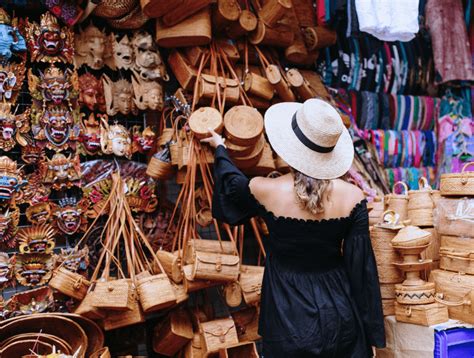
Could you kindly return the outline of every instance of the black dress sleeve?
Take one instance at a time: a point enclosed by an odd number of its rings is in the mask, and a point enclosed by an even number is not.
[[[352,226],[344,241],[343,248],[343,252],[345,264],[350,283],[352,294],[354,298],[363,324],[366,337],[369,344],[382,349],[385,345],[385,339],[384,324],[380,290],[376,263],[369,235],[368,212],[365,200],[356,206],[352,214]]]
[[[229,157],[224,146],[221,145],[216,148],[214,166],[214,176],[215,184],[212,202],[212,213],[214,218],[232,225],[237,225],[256,215],[259,207],[258,203],[250,192],[249,184],[249,180],[233,163]]]

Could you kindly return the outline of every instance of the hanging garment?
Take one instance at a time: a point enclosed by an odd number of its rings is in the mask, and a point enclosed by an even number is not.
[[[418,8],[419,0],[356,0],[355,2],[360,31],[366,32],[371,34],[377,38],[384,41],[411,41],[419,30],[418,15],[419,13]]]
[[[439,84],[451,81],[474,81],[474,75],[469,43],[464,18],[462,1],[458,0],[429,0],[426,6],[426,25],[428,26],[432,39],[433,55],[436,73],[435,78],[435,82]]]

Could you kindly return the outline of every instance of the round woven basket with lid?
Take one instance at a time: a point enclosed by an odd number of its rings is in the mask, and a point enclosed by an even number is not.
[[[258,110],[249,106],[239,105],[232,108],[225,114],[224,119],[225,135],[229,141],[235,144],[243,146],[250,146],[256,144],[264,131],[264,125],[263,116],[258,111]]]
[[[415,226],[408,226],[401,229],[391,242],[393,247],[409,247],[422,246],[430,243],[431,233],[428,231],[423,230]]]
[[[221,134],[223,127],[223,119],[220,113],[217,109],[210,107],[201,107],[193,112],[189,118],[188,123],[191,130],[199,140],[208,137],[209,137],[209,128]]]

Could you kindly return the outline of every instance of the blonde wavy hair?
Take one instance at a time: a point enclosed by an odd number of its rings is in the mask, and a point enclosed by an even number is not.
[[[308,176],[294,169],[293,168],[292,173],[294,177],[294,187],[297,198],[302,207],[315,215],[324,211],[323,202],[326,191],[330,189],[331,181],[324,179],[316,179]]]

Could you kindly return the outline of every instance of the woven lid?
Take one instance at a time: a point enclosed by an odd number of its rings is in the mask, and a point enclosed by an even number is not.
[[[93,12],[93,15],[104,18],[111,19],[122,17],[131,11],[137,6],[138,2],[137,0],[110,0],[106,1],[101,1],[96,7]]]
[[[220,113],[217,109],[210,107],[201,107],[193,112],[189,118],[188,122],[191,130],[198,138],[203,138],[208,137],[209,128],[217,132],[221,132],[223,125],[223,121],[222,117]]]
[[[242,145],[251,145],[256,143],[263,132],[264,127],[263,122],[263,116],[258,111],[258,110],[253,107],[242,105],[232,107],[225,115],[224,118],[225,133],[228,140],[235,144]]]
[[[303,85],[305,81],[304,78],[298,69],[294,69],[294,68],[287,71],[288,82],[293,86],[295,87],[299,87]]]
[[[395,237],[391,240],[392,246],[422,246],[427,244],[430,242],[431,234],[430,232],[423,230],[418,227],[414,226],[408,226],[401,229]]]
[[[265,68],[265,73],[268,80],[272,85],[276,85],[277,84],[281,81],[282,77],[279,68],[275,65],[271,64]]]
[[[218,9],[221,14],[225,14],[226,20],[230,21],[234,21],[238,20],[240,15],[241,11],[239,4],[235,1],[218,1],[217,4]]]

